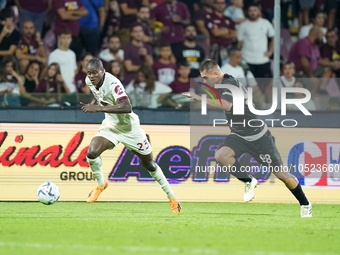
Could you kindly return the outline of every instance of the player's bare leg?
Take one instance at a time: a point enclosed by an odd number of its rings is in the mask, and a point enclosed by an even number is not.
[[[292,193],[296,198],[299,202],[301,207],[301,217],[312,217],[312,204],[309,202],[304,193],[299,182],[295,176],[288,172],[281,171],[279,172],[274,172],[275,176],[281,180]]]
[[[91,203],[97,200],[101,192],[107,188],[108,184],[103,175],[102,168],[101,170],[102,161],[100,157],[101,153],[110,148],[113,148],[115,145],[111,142],[103,137],[102,137],[97,136],[92,139],[89,147],[87,153],[87,159],[94,176],[97,181],[97,187],[91,191],[87,199],[87,203]]]
[[[166,193],[170,203],[172,212],[176,213],[180,213],[182,210],[182,208],[180,203],[177,199],[172,189],[171,188],[169,183],[164,175],[163,171],[162,170],[153,159],[152,154],[144,155],[134,152],[139,158],[143,166],[148,170],[150,174],[159,184],[165,193]]]
[[[254,197],[254,190],[257,186],[257,182],[258,183],[256,179],[251,177],[251,175],[246,172],[242,172],[240,163],[236,160],[236,156],[234,151],[229,147],[225,146],[224,146],[217,150],[215,154],[215,158],[219,164],[220,164],[229,168],[233,171],[229,172],[241,181],[245,183],[245,188],[244,201],[247,202],[251,201]]]

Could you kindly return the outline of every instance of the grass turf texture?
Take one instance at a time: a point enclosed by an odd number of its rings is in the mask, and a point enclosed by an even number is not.
[[[239,254],[273,255],[294,254],[316,255],[321,254],[340,254],[340,205],[313,205],[313,218],[300,218],[300,208],[298,204],[214,203],[182,203],[184,213],[178,214],[172,214],[168,203],[101,203],[97,202],[92,204],[61,202],[48,206],[38,203],[13,203],[1,202],[0,207],[0,255],[15,254],[118,254]]]

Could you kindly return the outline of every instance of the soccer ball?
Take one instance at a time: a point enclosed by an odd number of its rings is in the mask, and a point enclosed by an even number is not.
[[[51,182],[45,182],[40,185],[37,191],[37,196],[40,202],[44,204],[49,205],[54,203],[57,202],[60,196],[60,191],[57,185]]]

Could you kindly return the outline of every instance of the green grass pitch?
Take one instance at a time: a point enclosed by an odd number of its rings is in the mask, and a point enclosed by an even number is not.
[[[182,214],[173,214],[168,203],[103,203],[97,202],[92,204],[82,203],[61,202],[48,206],[38,203],[13,203],[1,202],[0,207],[0,255],[29,254],[46,254],[50,255],[87,254],[188,254],[285,255],[299,255],[340,254],[340,205],[325,205],[317,204],[313,205],[313,218],[300,218],[300,209],[298,204],[219,203],[182,203],[183,209]]]

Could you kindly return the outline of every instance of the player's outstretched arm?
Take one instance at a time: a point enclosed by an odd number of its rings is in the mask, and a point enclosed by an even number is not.
[[[93,105],[97,105],[98,103],[97,99],[95,98],[94,97],[90,104]]]
[[[232,107],[232,103],[222,99],[222,101],[221,99],[222,105],[218,103],[219,104],[215,104],[215,101],[209,98],[207,98],[206,101],[207,105],[208,105],[214,108],[225,111],[230,111]],[[189,93],[183,93],[182,95],[189,98],[194,100],[197,101],[202,101],[202,100],[201,96],[195,94]]]
[[[112,113],[121,114],[126,113],[130,113],[132,112],[132,108],[129,99],[123,99],[116,102],[119,104],[112,106],[101,106],[89,104],[85,104],[81,102],[80,104],[83,105],[81,109],[82,109],[82,111],[86,113],[89,112],[93,113],[96,112]]]

